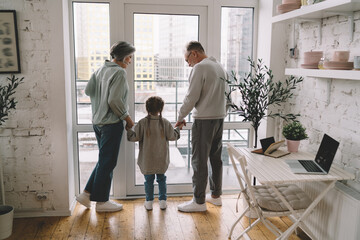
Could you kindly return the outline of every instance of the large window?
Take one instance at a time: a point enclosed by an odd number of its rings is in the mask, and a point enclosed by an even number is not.
[[[90,98],[86,96],[84,91],[88,80],[90,79],[91,74],[103,64],[106,59],[109,59],[109,47],[110,43],[109,24],[109,4],[105,3],[73,3],[74,29],[75,57],[76,71],[75,75],[76,87],[76,96],[77,106],[76,110],[77,122],[79,124],[91,124],[91,113]]]
[[[90,98],[85,95],[85,87],[92,73],[102,65],[106,59],[109,59],[109,47],[110,43],[109,24],[109,3],[73,3],[74,34],[75,72],[76,111],[76,125],[80,125],[91,124],[91,111]],[[90,125],[88,129],[77,131],[76,135],[78,159],[77,163],[79,184],[80,189],[84,189],[86,183],[98,159],[98,148],[95,136]]]
[[[149,14],[134,14],[134,41],[136,48],[134,69],[135,75],[134,83],[135,97],[135,120],[136,122],[147,115],[145,104],[146,99],[151,96],[159,96],[166,102],[162,116],[172,122],[176,122],[178,110],[181,105],[186,93],[188,86],[188,78],[191,70],[184,60],[183,51],[185,43],[194,40],[198,40],[199,15],[191,15]],[[169,142],[171,159],[168,174],[177,177],[168,178],[168,184],[191,183],[191,170],[189,164],[190,154],[189,150],[190,130],[183,130],[181,133],[181,139],[175,142]],[[136,172],[136,184],[141,186],[145,180],[134,160]],[[138,152],[138,145],[136,142],[135,153],[135,158],[137,158]],[[147,73],[145,78],[144,74],[138,76],[137,73]],[[190,121],[190,117],[186,120]]]
[[[92,73],[96,70],[109,58],[109,50],[112,43],[121,40],[125,40],[134,44],[136,48],[132,64],[127,68],[130,91],[129,103],[131,116],[135,122],[146,116],[145,101],[150,96],[156,95],[161,97],[166,101],[162,116],[175,124],[178,112],[188,88],[188,78],[191,70],[184,60],[184,48],[186,43],[192,40],[198,40],[202,42],[209,56],[215,56],[229,73],[233,71],[242,77],[249,69],[248,57],[253,57],[254,8],[249,6],[243,7],[234,7],[222,6],[217,2],[210,6],[198,6],[190,1],[169,1],[168,5],[157,3],[145,5],[141,4],[133,4],[131,0],[111,1],[76,0],[72,4],[73,44],[74,60],[73,87],[74,111],[73,124],[78,176],[78,192],[83,189],[98,159],[98,147],[91,123],[92,117],[90,99],[84,92],[87,83]],[[167,173],[168,177],[169,193],[182,193],[191,191],[192,172],[191,163],[191,125],[193,120],[190,114],[187,118],[188,126],[181,131],[181,137],[178,141],[170,142],[170,165]],[[142,187],[144,180],[136,163],[138,152],[138,144],[131,145],[124,136],[118,162],[118,168],[114,173],[114,182],[112,193],[116,196],[143,193]],[[252,137],[249,124],[244,124],[241,117],[234,113],[229,113],[225,120],[223,136],[224,190],[237,187],[237,183],[230,165],[226,149],[226,143],[230,142],[238,146],[249,146]],[[232,96],[234,102],[238,103],[241,96],[235,92]],[[237,6],[239,1],[226,0],[221,2],[231,2],[230,6]],[[216,4],[216,15],[208,9],[213,9]],[[208,35],[210,28],[215,36]],[[124,182],[131,183],[134,187],[128,185],[124,186]]]

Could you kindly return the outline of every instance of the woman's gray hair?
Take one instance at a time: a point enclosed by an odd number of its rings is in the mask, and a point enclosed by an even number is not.
[[[110,53],[112,59],[116,59],[118,61],[123,61],[125,57],[134,53],[135,51],[135,47],[131,44],[125,41],[119,41],[111,46]]]

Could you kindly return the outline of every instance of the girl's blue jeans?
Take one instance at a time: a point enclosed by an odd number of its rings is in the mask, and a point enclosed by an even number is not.
[[[151,174],[147,175],[144,175],[145,179],[144,185],[145,187],[146,201],[153,201],[154,199],[154,184],[155,174]],[[167,198],[166,193],[167,189],[166,182],[166,176],[163,174],[156,174],[156,180],[158,184],[159,192],[159,200],[166,200]]]
[[[94,129],[97,140],[99,150],[98,161],[89,179],[85,188],[86,191],[90,192],[90,201],[105,202],[109,200],[110,189],[112,181],[113,171],[117,163],[118,154],[122,136],[124,128],[123,121],[118,122],[120,123],[102,125],[102,126],[97,125],[93,125],[93,129]]]

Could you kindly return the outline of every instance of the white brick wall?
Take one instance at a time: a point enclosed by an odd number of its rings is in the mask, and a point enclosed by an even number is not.
[[[6,203],[14,206],[17,212],[23,212],[43,210],[48,211],[69,212],[67,152],[66,137],[65,98],[63,39],[62,28],[62,1],[44,0],[0,0],[0,9],[16,10],[19,40],[21,68],[21,74],[17,74],[18,77],[24,77],[24,83],[20,85],[16,91],[17,109],[11,112],[9,119],[0,131],[0,157],[3,161],[6,197]],[[36,192],[48,192],[48,200],[41,202],[36,199]],[[0,83],[11,74],[0,74]],[[62,113],[59,118],[57,113]]]
[[[349,171],[356,173],[358,177],[356,181],[349,184],[360,192],[360,85],[360,81],[336,79],[326,79],[306,77],[303,82],[296,91],[295,97],[285,106],[288,111],[301,114],[300,120],[305,126],[309,135],[309,139],[302,141],[301,146],[305,149],[311,149],[315,154],[324,133],[327,133],[340,142],[340,145],[334,161],[340,164]],[[353,61],[353,57],[360,54],[360,12],[356,12],[354,16],[354,22],[355,26],[354,39],[350,42],[349,22],[344,16],[335,16],[323,20],[322,25],[322,40],[320,44],[318,25],[315,23],[303,23],[296,26],[295,35],[298,36],[297,43],[299,50],[299,60],[287,59],[288,66],[293,67],[299,67],[303,62],[303,54],[305,51],[316,50],[324,51],[326,58],[331,59],[334,50],[350,50],[350,61]],[[291,36],[293,27],[288,27],[289,36]],[[330,97],[328,102],[328,84],[330,84]],[[290,37],[288,43],[292,48],[292,42]]]

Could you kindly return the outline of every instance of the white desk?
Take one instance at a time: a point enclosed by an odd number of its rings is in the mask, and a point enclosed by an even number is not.
[[[315,159],[314,155],[309,153],[303,152],[292,153],[281,158],[274,158],[259,154],[251,153],[252,149],[246,148],[236,148],[246,157],[248,166],[247,169],[257,180],[260,184],[271,186],[274,191],[293,214],[295,220],[294,224],[285,231],[278,239],[287,239],[296,228],[310,213],[331,188],[335,187],[335,182],[339,180],[346,180],[355,178],[354,174],[349,173],[336,166],[333,164],[328,175],[293,174],[290,169],[284,161],[286,159]],[[311,205],[306,209],[304,213],[300,216],[293,210],[281,194],[274,186],[277,184],[302,182],[315,182],[317,181],[325,182],[327,186],[313,201]],[[309,234],[312,239],[314,239],[313,235],[308,229],[304,229]]]

